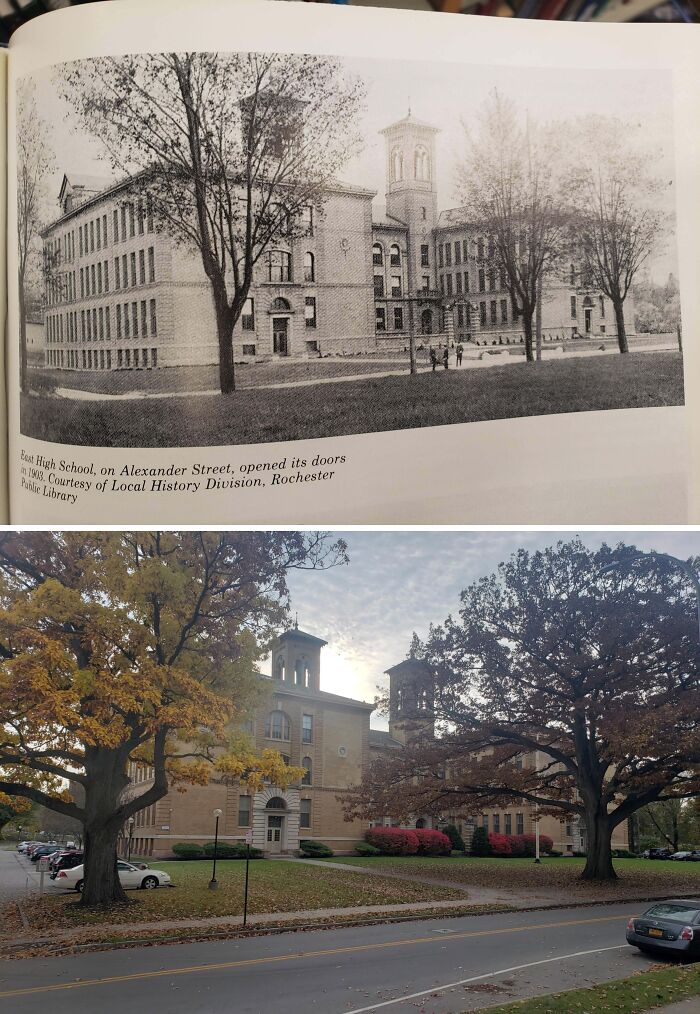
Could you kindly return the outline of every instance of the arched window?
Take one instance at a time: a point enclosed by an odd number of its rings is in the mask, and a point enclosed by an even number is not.
[[[291,256],[289,252],[278,250],[272,250],[268,252],[268,282],[287,282],[291,281]]]
[[[570,266],[570,283],[572,286],[576,284],[576,271],[573,262]]]
[[[265,729],[265,734],[266,738],[275,740],[286,741],[290,741],[290,722],[288,716],[280,710],[276,710],[269,713],[266,720]]]
[[[421,315],[421,334],[429,335],[433,333],[433,326],[432,311],[429,309],[424,309]]]
[[[302,780],[302,785],[311,785],[312,779],[312,761],[310,757],[307,756],[302,759],[302,767],[304,770],[304,774]]]
[[[402,688],[398,688],[396,694],[396,701],[397,711],[401,711],[403,709],[404,701],[404,692]]]
[[[313,252],[306,252],[304,255],[304,281],[309,282],[313,282],[315,279],[315,260]]]
[[[383,246],[379,243],[375,243],[372,248],[373,254],[373,266],[383,266]]]
[[[418,145],[415,150],[414,155],[414,176],[416,180],[423,181],[430,181],[430,160],[427,148],[423,145]]]
[[[392,181],[399,181],[403,180],[404,171],[403,158],[403,154],[400,148],[393,148],[391,155],[391,177]]]
[[[285,766],[289,766],[291,762],[291,760],[290,756],[286,754],[280,753],[280,755],[285,765]]]
[[[397,244],[392,244],[390,248],[390,265],[393,267],[399,267],[401,264],[401,258],[400,249]]]
[[[287,806],[285,800],[281,797],[277,796],[269,799],[266,805],[266,809],[277,810],[286,810]]]
[[[420,818],[416,820],[416,824],[415,825],[416,829],[421,829],[426,827],[426,821],[424,818]]]
[[[286,666],[285,661],[283,657],[279,657],[277,663],[276,674],[276,678],[282,681],[286,681]]]
[[[428,706],[428,695],[427,690],[423,688],[418,691],[417,698],[417,709],[423,711],[427,710]]]
[[[311,684],[311,679],[310,670],[308,664],[304,664],[303,681],[303,685],[305,688],[309,688]]]

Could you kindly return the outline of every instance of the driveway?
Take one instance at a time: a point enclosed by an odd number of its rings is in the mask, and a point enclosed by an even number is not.
[[[39,891],[39,876],[35,871],[33,864],[14,850],[0,849],[0,905],[23,897],[27,893],[33,893]]]

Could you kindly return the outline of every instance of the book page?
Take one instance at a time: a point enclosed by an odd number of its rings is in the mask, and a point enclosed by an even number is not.
[[[697,33],[685,27],[569,25],[298,4],[125,2],[89,6],[39,18],[15,34],[10,52],[10,237],[18,218],[32,222],[24,251],[10,246],[10,279],[24,262],[24,287],[10,290],[9,350],[11,512],[14,523],[110,523],[685,523],[699,515],[690,502],[689,406],[697,405],[698,240]],[[36,169],[40,185],[33,219],[13,184],[20,161]]]
[[[6,524],[9,520],[9,500],[7,458],[7,415],[5,361],[5,334],[7,304],[6,271],[6,245],[1,245],[0,250],[0,341],[1,345],[0,356],[0,523]],[[6,88],[7,74],[7,53],[0,49],[0,194],[4,195],[0,203],[0,235],[6,235],[7,224],[6,209],[7,179],[6,175],[7,157],[7,116]]]

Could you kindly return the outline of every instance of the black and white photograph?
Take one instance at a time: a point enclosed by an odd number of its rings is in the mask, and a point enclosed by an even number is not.
[[[62,444],[113,447],[184,447],[250,444],[581,412],[683,405],[683,347],[675,224],[676,191],[672,75],[664,71],[495,66],[279,53],[174,52],[106,57],[56,65],[21,78],[16,95],[17,204],[21,433]]]

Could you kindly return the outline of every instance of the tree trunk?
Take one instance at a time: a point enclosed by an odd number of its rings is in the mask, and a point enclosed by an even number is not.
[[[28,388],[27,379],[27,349],[26,326],[26,306],[24,288],[24,281],[20,272],[18,280],[19,314],[20,344],[20,388],[23,393],[26,393]]]
[[[81,906],[97,906],[108,907],[117,904],[126,904],[129,900],[120,882],[117,871],[117,840],[119,833],[119,826],[109,821],[85,827],[84,886],[81,898]]]
[[[607,814],[594,810],[586,813],[587,842],[587,858],[585,867],[581,879],[601,881],[617,879],[612,861],[611,846],[612,827]]]
[[[538,276],[537,291],[537,298],[535,318],[535,337],[536,359],[539,362],[542,358],[542,279],[541,274]]]
[[[625,326],[623,302],[621,299],[614,299],[613,303],[617,329],[617,334],[619,349],[621,353],[628,353],[629,350]]]
[[[526,361],[531,362],[535,361],[533,346],[533,328],[532,313],[523,313],[523,319],[524,337]]]
[[[235,390],[235,380],[233,354],[233,323],[228,307],[220,305],[215,297],[215,304],[219,358],[219,376],[220,390],[222,394],[232,394]]]

